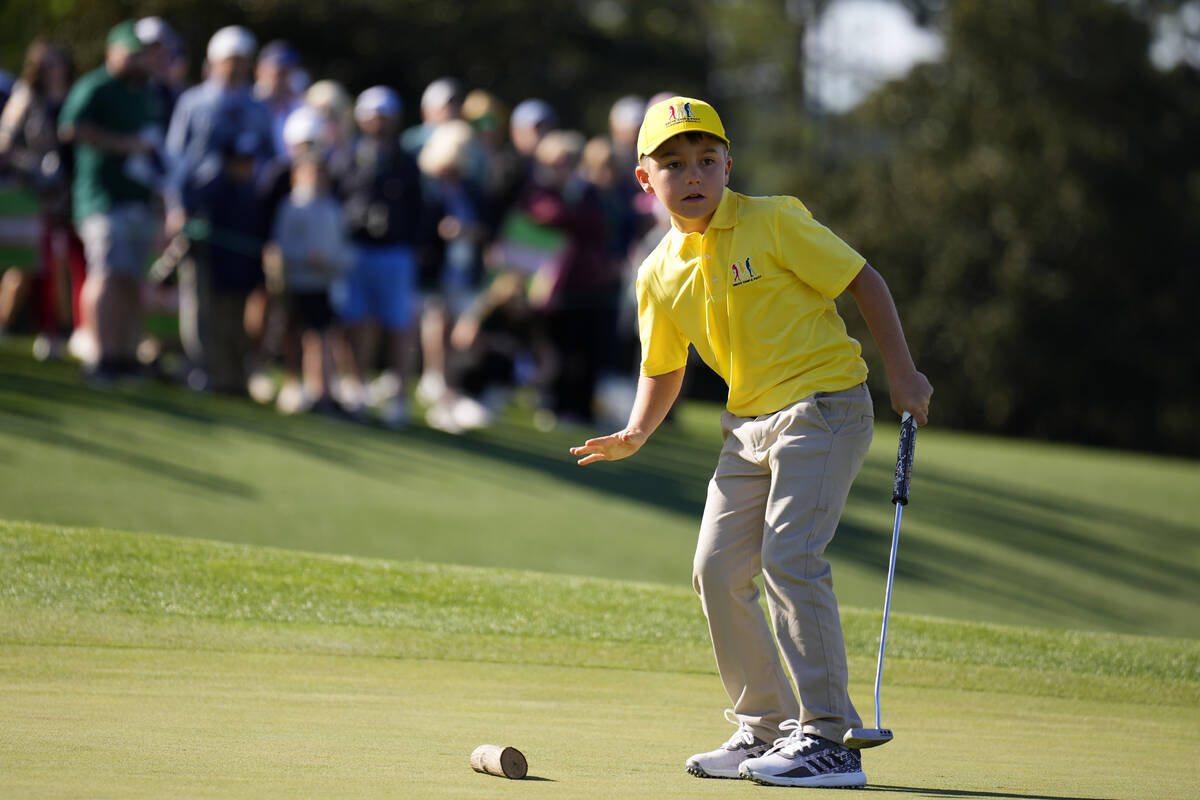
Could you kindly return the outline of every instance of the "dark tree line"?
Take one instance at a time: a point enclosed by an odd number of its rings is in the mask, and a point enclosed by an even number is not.
[[[938,419],[958,427],[1194,455],[1200,452],[1200,338],[1195,329],[1200,288],[1200,73],[1184,67],[1162,73],[1148,63],[1149,29],[1120,4],[1085,0],[1055,2],[965,0],[951,4],[946,22],[947,56],[883,90],[837,127],[851,144],[797,181],[815,192],[837,226],[887,273],[903,309],[911,344],[937,387]]]

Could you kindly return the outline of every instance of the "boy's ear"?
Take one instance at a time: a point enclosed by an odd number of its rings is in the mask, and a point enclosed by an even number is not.
[[[650,178],[649,173],[640,164],[635,169],[635,177],[644,192],[648,194],[654,194],[654,190],[650,182]]]

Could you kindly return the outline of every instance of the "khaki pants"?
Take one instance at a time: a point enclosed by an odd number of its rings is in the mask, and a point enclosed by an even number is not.
[[[747,419],[725,412],[722,419],[725,441],[716,470],[710,484],[695,558],[693,580],[709,623],[718,669],[736,714],[764,741],[773,741],[784,719],[799,718],[805,732],[840,742],[845,730],[862,725],[848,694],[845,647],[829,564],[822,554],[834,534],[852,482],[862,465],[873,434],[874,414],[865,384],[840,392],[819,393],[772,414]],[[762,574],[775,636],[763,615],[754,578]],[[795,693],[780,661],[779,650],[795,682]]]

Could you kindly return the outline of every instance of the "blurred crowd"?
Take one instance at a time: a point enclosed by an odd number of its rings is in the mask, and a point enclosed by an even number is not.
[[[119,24],[107,36],[104,65],[76,76],[71,53],[49,40],[31,43],[19,76],[0,85],[0,251],[24,235],[37,251],[31,265],[6,269],[0,282],[0,329],[29,328],[38,359],[76,358],[92,382],[105,386],[150,375],[183,381],[195,391],[243,394],[290,414],[314,411],[403,426],[419,408],[430,426],[452,433],[488,425],[520,389],[534,399],[536,425],[602,421],[624,424],[639,359],[632,269],[668,224],[633,179],[636,138],[647,100],[627,95],[612,105],[608,132],[591,137],[562,124],[554,108],[534,97],[510,105],[492,93],[444,76],[427,85],[413,109],[388,85],[353,91],[332,80],[312,80],[301,53],[282,40],[259,45],[251,31],[235,25],[214,32],[203,54],[190,54],[166,20],[151,17]],[[18,224],[20,197],[35,198],[25,226]],[[187,85],[193,59],[200,59],[201,84]]]

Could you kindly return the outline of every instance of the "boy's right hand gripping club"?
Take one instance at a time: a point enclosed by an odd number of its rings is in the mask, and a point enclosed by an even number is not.
[[[892,730],[881,727],[880,695],[883,664],[899,534],[903,507],[908,503],[908,495],[915,448],[916,420],[906,411],[902,417],[900,436],[894,477],[892,501],[895,505],[895,518],[887,577],[883,618],[878,655],[877,670],[874,691],[876,724],[875,728],[853,728],[846,731],[842,740],[846,746],[858,749],[882,745],[892,740]]]

